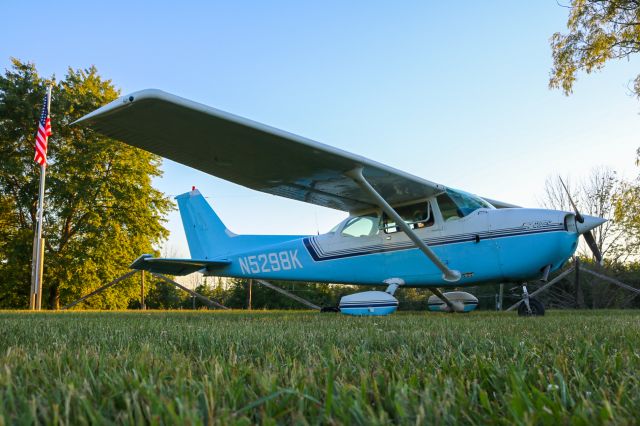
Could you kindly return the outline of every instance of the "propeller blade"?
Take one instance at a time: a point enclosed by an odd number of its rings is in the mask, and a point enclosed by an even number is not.
[[[602,265],[603,261],[603,258],[594,236],[589,227],[587,231],[582,231],[581,233],[594,256],[598,264]],[[575,220],[581,224],[585,223],[585,219],[580,213],[576,205],[571,197],[569,190],[560,176],[558,177],[566,193],[570,203],[573,208],[575,213]]]
[[[602,255],[595,240],[593,233],[589,231],[586,232],[581,235],[584,237],[587,244],[591,250],[598,264],[602,265]]]
[[[559,179],[562,185],[566,192],[570,203],[575,211],[576,219],[579,223],[583,223],[584,222],[584,218],[580,213],[576,205],[572,199],[568,189],[564,182],[560,176],[558,176]]]

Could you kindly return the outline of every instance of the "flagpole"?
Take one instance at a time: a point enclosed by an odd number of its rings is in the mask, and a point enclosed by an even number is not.
[[[36,310],[41,310],[43,263],[44,263],[44,239],[42,238],[44,199],[45,187],[46,165],[46,160],[41,165],[41,171],[39,189],[39,194],[37,214],[36,233],[36,240],[35,238],[36,248],[34,251],[33,267],[32,271],[33,275],[33,283],[34,295],[33,305]],[[49,84],[47,99],[47,111],[50,113],[51,92],[52,88]]]
[[[41,170],[39,192],[38,208],[37,213],[37,243],[35,279],[35,296],[36,294],[35,307],[36,310],[41,310],[42,286],[42,281],[44,257],[44,252],[43,247],[44,241],[42,237],[44,201],[46,166],[45,164],[41,165]]]

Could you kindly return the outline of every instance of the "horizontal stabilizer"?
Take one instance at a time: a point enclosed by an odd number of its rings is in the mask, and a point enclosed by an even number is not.
[[[228,265],[232,262],[224,260],[207,260],[187,259],[153,258],[150,254],[145,254],[136,259],[130,266],[131,269],[148,271],[151,272],[178,276],[187,275],[204,269],[208,270]]]

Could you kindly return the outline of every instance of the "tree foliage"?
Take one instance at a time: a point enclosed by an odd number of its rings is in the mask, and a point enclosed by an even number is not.
[[[637,253],[637,246],[629,243],[628,230],[615,214],[617,201],[628,184],[618,176],[614,170],[606,167],[598,167],[591,170],[588,176],[575,182],[565,176],[564,180],[567,185],[572,197],[581,213],[587,215],[603,218],[608,221],[592,231],[601,253],[608,263],[618,263],[627,261]],[[540,201],[544,207],[557,210],[574,211],[559,176],[546,179],[544,194]],[[580,257],[592,259],[593,254],[585,244],[581,244],[579,249]]]
[[[74,121],[117,97],[118,93],[111,81],[101,78],[95,67],[68,71],[64,79],[60,81],[40,77],[34,65],[13,59],[13,66],[0,77],[0,307],[25,307],[28,303],[33,234],[38,192],[39,170],[33,160],[35,127],[47,83],[53,85],[51,112],[53,131],[49,144],[43,236],[46,240],[45,253],[43,302],[55,308],[115,278],[126,271],[130,262],[142,253],[150,252],[169,233],[163,226],[165,214],[171,209],[171,201],[151,186],[151,178],[160,175],[160,157],[97,134],[85,128],[69,125]],[[96,308],[126,308],[130,299],[137,297],[137,286],[133,283],[119,285],[91,299],[85,306]]]
[[[615,201],[615,219],[623,226],[626,231],[630,245],[640,249],[640,174],[634,181],[625,183]],[[637,163],[640,167],[640,147],[637,151]]]
[[[554,63],[549,84],[551,88],[561,88],[567,95],[571,93],[577,72],[582,71],[589,73],[602,69],[609,60],[627,58],[640,51],[640,0],[571,0],[567,34],[556,33],[550,38]],[[611,221],[623,238],[615,240],[621,243],[618,248],[618,253],[633,260],[640,249],[640,176],[633,182],[615,182],[615,188],[605,194],[608,203],[612,205],[607,214],[613,216]],[[640,74],[634,79],[633,92],[640,99]],[[637,156],[640,160],[640,149]]]
[[[602,69],[607,62],[612,59],[622,59],[640,51],[640,0],[571,0],[569,18],[567,23],[568,33],[564,34],[557,32],[551,38],[552,53],[554,62],[549,84],[551,88],[560,88],[567,94],[571,93],[578,71],[589,73]],[[633,90],[636,96],[640,97],[640,74],[635,78]]]

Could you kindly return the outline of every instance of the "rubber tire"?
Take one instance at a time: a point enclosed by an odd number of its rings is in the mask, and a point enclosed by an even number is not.
[[[518,307],[518,316],[545,316],[545,308],[542,302],[533,298],[529,298],[529,304],[531,309],[531,313],[529,313],[524,302],[521,303]]]
[[[330,306],[326,307],[322,307],[320,311],[322,313],[339,313],[340,311],[341,310],[337,307]]]

